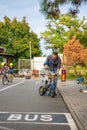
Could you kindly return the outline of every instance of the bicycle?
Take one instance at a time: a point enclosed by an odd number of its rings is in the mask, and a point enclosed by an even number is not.
[[[55,78],[58,76],[55,74],[51,75],[47,75],[48,79],[48,80],[43,81],[42,79],[43,86],[42,84],[39,89],[39,94],[42,96],[46,94],[48,92],[49,93],[51,97],[55,97],[55,88],[54,90],[55,87],[54,86]]]
[[[2,79],[2,83],[3,85],[7,85],[9,81],[10,82],[13,82],[13,74],[11,73],[3,72]]]
[[[7,85],[9,81],[8,76],[9,74],[5,72],[3,72],[2,79],[2,83],[3,85]]]

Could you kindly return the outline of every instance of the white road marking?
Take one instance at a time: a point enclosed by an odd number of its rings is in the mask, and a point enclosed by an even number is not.
[[[39,125],[37,124],[42,125],[40,124],[47,125],[62,125],[66,126],[69,125],[70,127],[70,124],[68,123],[57,123],[47,122],[49,123],[43,122],[22,122],[24,121],[19,122],[15,121],[14,122],[12,121],[8,121],[10,122],[2,121],[4,122],[0,122],[0,124],[11,124],[9,123],[14,124],[35,124]],[[74,129],[77,130],[79,129]]]
[[[73,119],[70,114],[66,113],[65,114],[65,115],[69,124],[69,125],[71,129],[72,130],[77,130],[77,128]]]
[[[42,122],[38,121],[34,122],[32,121],[30,122],[25,120],[26,121],[22,121],[21,119],[17,121],[18,120],[10,120],[8,121],[7,119],[3,121],[0,121],[0,124],[5,124],[3,123],[11,124],[9,123],[14,124],[35,124],[40,125],[38,124],[49,125],[65,125],[65,126],[69,125],[71,129],[72,130],[78,130],[78,129],[75,123],[70,114],[71,113],[57,113],[43,112],[0,112],[2,114],[11,114],[9,115],[14,114],[20,114],[18,115],[22,114],[20,115],[24,114],[22,115],[26,114],[24,115],[29,114],[35,114],[39,115],[40,114],[45,115],[43,114],[47,115],[45,114],[50,115],[56,115],[54,116],[59,115],[65,115],[67,122],[60,122],[62,123],[58,122],[54,122],[56,121],[52,122],[51,121],[49,122]],[[24,117],[22,118],[24,119]]]
[[[7,114],[17,113],[18,115],[19,113],[24,114],[53,114],[58,115],[56,114],[60,115],[61,115],[61,114],[66,116],[66,115],[70,113],[59,113],[51,112],[53,113],[49,112],[9,112],[5,111],[7,112],[3,111],[0,111],[0,113],[4,114],[8,113]]]
[[[1,130],[14,130],[16,129],[12,129],[5,127],[0,127]]]
[[[19,82],[15,84],[9,86],[2,89],[0,89],[0,92],[8,89],[18,85],[23,83],[25,81],[20,81],[22,82]]]

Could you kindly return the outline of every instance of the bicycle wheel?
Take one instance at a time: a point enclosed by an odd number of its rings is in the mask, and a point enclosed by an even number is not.
[[[52,88],[50,88],[50,96],[53,97],[55,96],[55,90]]]
[[[43,86],[40,86],[39,91],[39,93],[42,97],[44,94],[44,90]]]
[[[8,83],[7,79],[4,75],[2,78],[2,84],[5,85]]]

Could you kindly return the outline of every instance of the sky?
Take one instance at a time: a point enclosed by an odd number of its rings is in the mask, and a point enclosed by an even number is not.
[[[15,16],[17,19],[17,20],[21,21],[24,16],[26,16],[26,20],[28,23],[32,31],[35,32],[40,38],[40,33],[46,30],[46,26],[47,22],[44,15],[40,13],[40,0],[0,0],[0,20],[2,21],[4,16],[6,16],[10,18],[11,19],[13,19]],[[87,4],[84,4],[84,5],[80,7],[80,11],[79,16],[81,19],[84,15],[87,19]],[[44,46],[45,46],[42,40],[41,42],[41,47],[43,54],[49,55],[49,53],[52,53],[50,51],[45,49]],[[66,4],[65,6],[61,6],[61,13],[65,13],[68,9],[68,7]]]

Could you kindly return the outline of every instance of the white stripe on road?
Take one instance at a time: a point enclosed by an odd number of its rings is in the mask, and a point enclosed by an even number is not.
[[[5,127],[0,127],[1,130],[15,130],[17,129],[13,129]]]
[[[70,125],[69,126],[71,125],[68,123],[57,123],[47,122],[49,123],[43,122],[27,122],[19,121],[21,122],[14,121],[16,122],[10,121],[8,122],[5,121],[1,122],[0,123],[1,124],[31,124],[44,125],[57,125],[64,126],[62,125],[66,126]],[[75,129],[71,128],[74,130],[78,130],[79,129]]]
[[[14,84],[2,89],[0,89],[0,92],[8,89],[18,85],[23,83],[25,81],[20,81],[22,82],[19,82],[15,84]]]
[[[66,113],[65,114],[65,115],[67,119],[67,120],[70,125],[71,130],[77,130],[77,128],[75,124],[73,119],[70,114]]]

